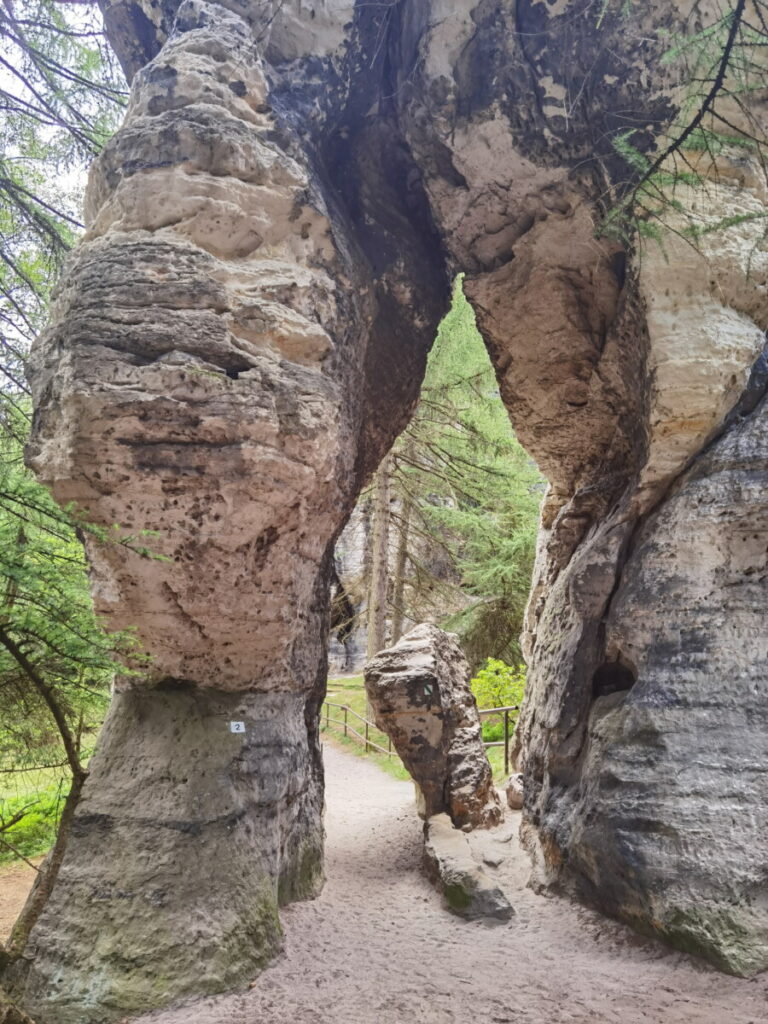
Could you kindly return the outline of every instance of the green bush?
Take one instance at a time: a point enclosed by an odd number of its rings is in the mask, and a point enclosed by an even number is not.
[[[511,666],[498,659],[487,658],[485,666],[471,679],[471,687],[480,709],[515,705],[522,703],[525,685],[525,665]]]
[[[30,858],[47,853],[55,840],[59,818],[65,799],[68,782],[63,780],[37,791],[9,799],[0,799],[0,823],[11,820],[19,811],[28,808],[21,820],[7,829],[0,832],[0,839],[6,841],[12,849],[0,842],[0,864],[16,860],[18,854]]]
[[[498,659],[488,658],[484,666],[471,681],[471,687],[480,709],[521,705],[525,686],[525,665],[511,666]],[[488,742],[504,740],[504,720],[500,717],[483,718],[483,739]],[[517,722],[518,712],[514,711],[509,714],[510,722],[513,726]]]

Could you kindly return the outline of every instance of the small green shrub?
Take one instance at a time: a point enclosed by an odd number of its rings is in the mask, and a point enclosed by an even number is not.
[[[521,705],[525,686],[525,665],[511,666],[498,659],[488,658],[484,666],[471,681],[471,687],[480,709]],[[502,717],[483,718],[483,737],[486,742],[500,741],[504,740],[504,725]],[[514,711],[509,714],[510,724],[515,725],[519,712]]]
[[[515,705],[519,705],[523,698],[525,683],[525,665],[511,666],[498,659],[488,658],[485,665],[471,681],[471,687],[480,709]]]

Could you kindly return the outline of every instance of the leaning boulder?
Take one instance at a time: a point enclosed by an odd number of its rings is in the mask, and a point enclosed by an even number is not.
[[[447,814],[442,813],[431,817],[428,821],[425,830],[424,863],[428,875],[440,888],[450,910],[466,919],[489,918],[506,921],[514,914],[514,910],[504,894],[491,880],[482,866],[475,861],[466,835],[454,828]]]
[[[485,751],[476,703],[469,684],[470,670],[455,636],[429,624],[422,624],[412,630],[395,645],[377,654],[365,667],[365,686],[377,726],[386,732],[422,794],[423,801],[420,812],[426,819],[446,811],[455,826],[490,827],[501,821],[503,813]]]

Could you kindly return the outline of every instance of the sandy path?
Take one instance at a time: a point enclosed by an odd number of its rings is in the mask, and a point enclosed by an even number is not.
[[[414,815],[410,784],[395,781],[370,764],[326,743],[327,787],[327,884],[320,899],[285,910],[286,952],[246,993],[197,1001],[182,1008],[143,1016],[140,1024],[496,1024],[760,1024],[768,1022],[768,974],[753,982],[726,977],[691,959],[638,938],[632,932],[566,900],[537,896],[525,888],[527,861],[514,839],[502,847],[509,853],[498,874],[518,913],[508,925],[465,923],[441,909],[440,900],[420,874],[420,827]]]
[[[30,889],[36,876],[35,870],[23,862],[0,867],[0,941],[5,941],[10,934],[11,929],[23,907]],[[42,863],[43,857],[32,858],[32,863],[38,865]]]

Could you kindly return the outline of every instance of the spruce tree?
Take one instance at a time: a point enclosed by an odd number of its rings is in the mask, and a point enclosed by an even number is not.
[[[450,309],[441,324],[429,362],[417,411],[376,476],[373,492],[380,496],[384,467],[389,494],[385,503],[376,500],[372,536],[379,539],[388,530],[387,559],[382,559],[380,543],[372,560],[377,595],[386,594],[391,628],[389,636],[382,633],[381,600],[368,602],[369,653],[399,639],[406,621],[436,620],[459,632],[467,655],[475,666],[488,656],[520,662],[519,636],[530,580],[543,481],[533,462],[516,440],[471,308],[457,280]]]

